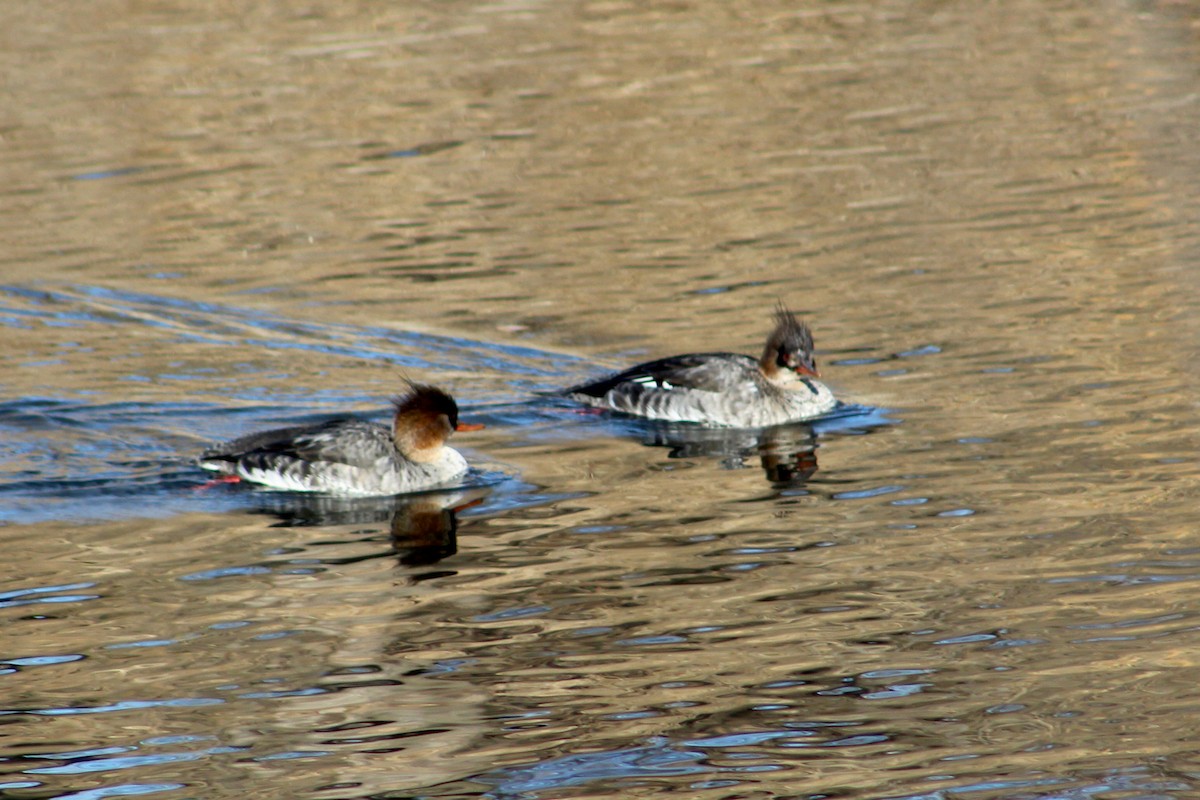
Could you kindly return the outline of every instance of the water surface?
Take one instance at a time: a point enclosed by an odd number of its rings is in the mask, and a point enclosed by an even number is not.
[[[0,115],[0,327],[0,523],[9,565],[0,575],[1,794],[7,797],[560,797],[1147,798],[1195,796],[1199,547],[1191,539],[1196,481],[1196,24],[1180,4],[762,3],[317,3],[218,9],[114,4],[10,3],[4,28],[8,101]],[[466,490],[361,503],[202,485],[193,457],[210,441],[347,412],[380,418],[405,377],[442,384],[486,430],[455,439],[476,466]],[[848,406],[834,418],[762,435],[707,434],[581,411],[539,394],[636,360],[690,350],[758,351],[779,300],[812,322],[823,373]]]

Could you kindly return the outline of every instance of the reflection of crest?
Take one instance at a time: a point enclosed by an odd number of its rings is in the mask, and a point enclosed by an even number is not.
[[[650,421],[643,428],[642,442],[648,446],[669,447],[671,458],[717,457],[725,469],[745,469],[747,460],[757,458],[771,483],[792,484],[805,482],[817,471],[816,440],[812,425],[801,423],[762,429],[740,429],[712,428],[686,423],[664,423]]]
[[[273,515],[279,519],[275,527],[326,527],[389,523],[392,543],[399,561],[403,564],[412,566],[432,564],[457,552],[457,512],[480,502],[491,490],[483,488],[442,492],[435,492],[388,497],[354,498],[314,494],[271,492],[256,493],[256,512]]]

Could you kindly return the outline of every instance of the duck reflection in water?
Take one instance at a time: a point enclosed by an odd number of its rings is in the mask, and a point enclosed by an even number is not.
[[[401,564],[408,566],[421,566],[435,563],[457,552],[458,513],[482,502],[490,491],[484,487],[446,492],[435,492],[380,498],[351,498],[335,496],[275,492],[259,494],[255,512],[278,517],[274,527],[327,527],[388,523],[393,553]]]
[[[672,423],[652,421],[636,421],[641,440],[647,446],[668,447],[670,458],[689,458],[700,457],[717,458],[724,469],[742,469],[751,465],[747,462],[757,459],[770,484],[795,485],[806,483],[818,469],[816,436],[811,424],[799,423],[760,429],[713,428],[689,423]]]

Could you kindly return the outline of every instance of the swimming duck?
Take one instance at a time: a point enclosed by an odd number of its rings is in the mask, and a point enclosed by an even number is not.
[[[395,416],[391,427],[353,418],[334,419],[318,425],[283,428],[250,434],[203,452],[198,465],[234,480],[243,480],[275,489],[363,496],[390,495],[420,491],[447,484],[463,476],[469,468],[464,456],[445,444],[453,431],[476,430],[484,426],[459,423],[457,404],[449,394],[433,386],[412,383],[408,392],[394,400]]]
[[[815,418],[832,410],[838,404],[830,389],[820,381],[813,353],[813,339],[809,327],[780,305],[774,314],[775,324],[760,358],[734,353],[705,353],[677,355],[641,364],[600,380],[573,386],[561,392],[564,396],[587,405],[660,420],[695,422],[703,425],[746,428],[765,427]]]

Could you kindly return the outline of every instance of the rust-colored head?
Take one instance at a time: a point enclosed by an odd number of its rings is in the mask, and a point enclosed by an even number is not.
[[[471,425],[459,423],[457,403],[449,394],[434,386],[409,382],[410,391],[393,399],[396,410],[393,426],[393,436],[397,447],[404,456],[412,461],[425,462],[435,460],[448,439],[455,430],[479,430],[483,425]]]

